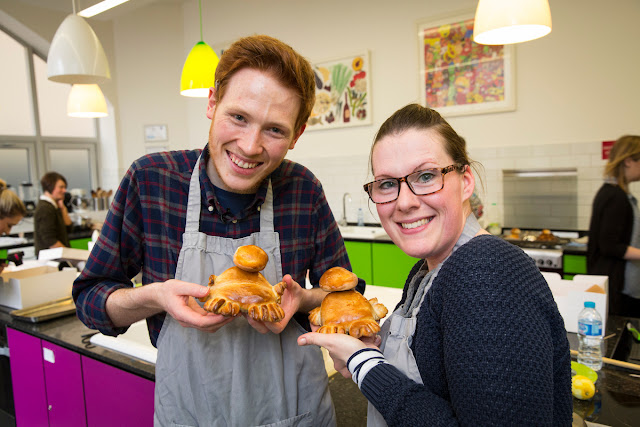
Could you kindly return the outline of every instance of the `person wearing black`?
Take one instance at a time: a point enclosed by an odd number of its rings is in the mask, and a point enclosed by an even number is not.
[[[590,224],[587,257],[588,274],[609,276],[609,313],[624,316],[640,317],[640,213],[636,199],[630,192],[628,187],[629,183],[640,180],[640,136],[627,135],[618,139],[610,151],[609,159],[605,167],[605,181],[594,199]]]
[[[41,183],[44,194],[41,196],[34,213],[34,241],[35,253],[37,257],[39,250],[58,247],[69,247],[70,245],[66,228],[72,224],[67,209],[64,204],[64,198],[67,186],[67,181],[62,175],[56,172],[48,172],[41,179]]]

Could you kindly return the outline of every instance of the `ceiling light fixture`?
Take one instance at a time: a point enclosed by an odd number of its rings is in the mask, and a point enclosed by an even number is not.
[[[104,0],[100,2],[79,12],[78,15],[82,17],[88,18],[94,16],[130,0]]]
[[[479,0],[475,15],[473,39],[476,43],[490,45],[499,45],[519,43],[528,41],[543,37],[551,32],[551,15],[548,0]]]
[[[181,76],[180,91],[181,95],[189,97],[208,97],[210,87],[215,87],[215,71],[219,61],[218,57],[210,46],[203,41],[202,28],[202,13],[201,0],[199,0],[200,32],[200,40],[191,50],[184,64]]]
[[[87,22],[75,13],[75,2],[72,0],[73,8],[73,13],[66,17],[54,35],[49,51],[47,61],[48,78],[55,82],[73,84],[92,84],[105,82],[110,79],[110,68],[104,50],[97,36]]]
[[[67,114],[72,117],[91,118],[106,117],[108,113],[106,101],[101,90],[97,84],[74,84],[69,95],[67,106]]]

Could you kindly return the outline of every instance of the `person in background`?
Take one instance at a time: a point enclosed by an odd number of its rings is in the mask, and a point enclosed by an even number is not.
[[[41,179],[41,184],[43,192],[37,205],[34,214],[34,246],[36,257],[40,250],[44,249],[60,247],[69,247],[70,243],[68,237],[68,228],[72,223],[65,205],[64,201],[67,185],[67,181],[61,174],[52,171],[45,174]]]
[[[482,217],[484,212],[483,211],[484,207],[482,201],[475,191],[470,198],[470,203],[471,209],[476,218],[476,219],[480,220]]]
[[[379,340],[359,340],[344,334],[307,333],[298,339],[300,345],[320,345],[328,350],[338,371],[354,380],[369,401],[368,426],[469,425],[572,425],[572,408],[570,350],[563,321],[548,285],[533,261],[519,248],[481,229],[470,207],[475,180],[465,142],[436,111],[412,103],[399,110],[386,120],[375,137],[370,156],[374,181],[365,185],[365,189],[376,206],[381,223],[395,244],[407,255],[423,259],[410,271],[400,302],[390,317],[383,322]]]
[[[98,240],[85,267],[72,289],[79,319],[89,327],[108,335],[123,334],[132,323],[146,318],[152,344],[159,348],[155,372],[155,425],[296,425],[331,426],[336,422],[321,351],[314,347],[300,348],[296,338],[308,330],[308,311],[320,304],[326,293],[317,286],[325,270],[335,266],[351,269],[342,237],[319,181],[306,167],[284,159],[303,132],[315,100],[315,77],[310,64],[287,44],[268,36],[258,35],[239,39],[223,53],[215,73],[216,86],[210,89],[207,116],[211,121],[208,143],[203,149],[150,154],[135,161],[120,184]],[[205,311],[196,299],[206,297],[209,275],[218,275],[233,265],[233,255],[238,247],[251,244],[259,246],[269,254],[269,262],[262,273],[272,285],[284,280],[287,285],[281,304],[286,316],[280,323],[258,322],[242,316],[229,318]],[[131,278],[141,271],[143,286],[132,288]],[[313,289],[302,288],[307,272]]]
[[[640,180],[640,136],[627,135],[619,138],[611,149],[604,173],[605,181],[595,196],[592,207],[587,253],[587,264],[588,274],[609,276],[609,313],[624,316],[640,317],[640,212],[636,198],[630,192],[628,184]]]
[[[11,228],[19,223],[26,214],[26,207],[17,195],[7,187],[6,182],[0,178],[0,236],[11,233]],[[6,267],[6,263],[0,260],[0,273]]]

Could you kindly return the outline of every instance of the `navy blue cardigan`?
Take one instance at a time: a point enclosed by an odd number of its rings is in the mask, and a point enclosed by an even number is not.
[[[520,249],[494,236],[482,235],[474,238],[456,251],[446,260],[421,306],[411,347],[424,385],[415,383],[390,364],[379,364],[364,377],[361,391],[391,426],[490,425],[531,426],[572,425],[572,411],[570,351],[563,321],[547,284],[532,260]],[[414,267],[407,281],[408,285],[422,261]],[[401,304],[406,297],[406,284]]]

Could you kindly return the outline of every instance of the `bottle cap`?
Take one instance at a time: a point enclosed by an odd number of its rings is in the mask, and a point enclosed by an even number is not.
[[[591,308],[595,308],[595,303],[590,301],[585,301],[584,303],[584,307]]]

